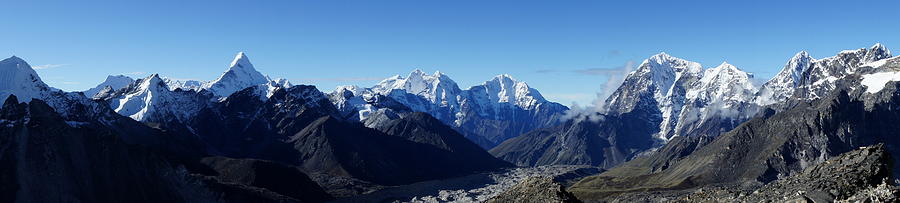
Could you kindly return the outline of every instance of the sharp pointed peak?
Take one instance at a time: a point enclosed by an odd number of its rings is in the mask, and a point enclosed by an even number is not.
[[[724,61],[719,65],[714,68],[730,68],[737,69],[734,65],[727,62],[728,61]]]
[[[742,70],[736,66],[727,62],[728,61],[723,61],[722,63],[714,68],[712,69],[726,69],[743,72],[743,70]]]
[[[6,59],[17,60],[24,60],[22,59],[21,58],[14,55],[13,55],[10,57]]]
[[[20,63],[24,63],[27,64],[24,59],[21,58],[14,55],[10,57],[2,60],[4,62]]]
[[[229,70],[233,70],[239,68],[245,68],[254,69],[253,65],[250,62],[249,57],[242,51],[235,56],[233,60],[230,64],[229,66]]]
[[[815,60],[814,58],[810,56],[810,54],[805,50],[803,50],[797,53],[791,58],[789,63],[794,62],[801,61],[810,61]]]
[[[160,77],[158,73],[154,73],[150,75],[145,78],[146,79],[158,79],[162,80],[161,75]]]
[[[871,52],[882,53],[887,56],[884,57],[888,57],[892,54],[890,54],[890,50],[880,43],[876,43],[868,49]]]

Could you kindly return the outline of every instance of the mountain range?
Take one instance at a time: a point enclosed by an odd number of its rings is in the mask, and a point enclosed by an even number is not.
[[[816,60],[804,51],[792,56],[775,77],[760,85],[752,75],[726,62],[705,69],[701,64],[661,53],[646,58],[605,101],[601,110],[573,115],[568,107],[545,99],[538,90],[506,74],[463,90],[446,73],[428,74],[418,70],[388,78],[371,87],[342,86],[325,93],[314,86],[295,85],[283,79],[273,79],[257,71],[245,53],[238,53],[224,72],[214,81],[183,81],[152,74],[144,78],[111,76],[94,88],[81,92],[67,92],[47,86],[26,61],[16,56],[0,61],[0,97],[5,101],[0,111],[0,176],[0,200],[49,202],[66,201],[114,202],[319,202],[367,193],[382,188],[512,168],[548,165],[594,165],[609,170],[574,183],[563,198],[593,201],[625,200],[634,191],[663,191],[666,195],[714,185],[753,190],[774,181],[811,177],[803,170],[826,163],[829,159],[862,147],[881,144],[886,153],[899,154],[895,123],[900,120],[896,107],[900,92],[900,60],[881,44],[843,52],[831,57]],[[529,184],[559,188],[551,183]],[[891,174],[900,174],[900,170],[891,167]]]

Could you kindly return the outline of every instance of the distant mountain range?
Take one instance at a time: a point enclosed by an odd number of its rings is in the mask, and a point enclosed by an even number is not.
[[[604,109],[575,115],[565,106],[545,99],[539,91],[507,75],[498,75],[481,84],[462,90],[448,75],[438,72],[429,75],[417,69],[407,75],[388,78],[371,87],[342,86],[327,94],[313,86],[292,84],[283,79],[273,79],[257,71],[245,53],[238,53],[224,73],[213,81],[180,81],[155,74],[137,79],[117,75],[84,92],[67,92],[47,86],[23,58],[13,57],[0,61],[0,98],[5,99],[0,114],[0,170],[0,200],[50,201],[151,202],[235,201],[318,202],[359,194],[382,187],[455,177],[517,166],[564,165],[593,165],[611,170],[579,182],[571,190],[578,198],[600,199],[637,188],[668,190],[723,184],[762,184],[800,173],[804,169],[862,146],[883,143],[887,152],[900,154],[893,124],[900,119],[895,109],[900,77],[900,60],[879,43],[869,48],[844,51],[830,58],[814,59],[805,52],[796,53],[775,77],[760,85],[754,84],[754,76],[726,62],[711,68],[661,52],[643,61],[605,101]],[[278,181],[282,178],[296,184],[296,188]],[[75,199],[65,194],[80,194]]]

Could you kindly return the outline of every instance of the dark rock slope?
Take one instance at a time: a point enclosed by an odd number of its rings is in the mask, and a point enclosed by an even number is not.
[[[490,153],[499,158],[521,166],[551,165],[558,164],[585,165],[599,166],[605,168],[616,166],[632,158],[640,152],[655,146],[652,135],[658,132],[657,126],[659,119],[643,109],[637,109],[631,112],[623,114],[603,117],[596,114],[600,121],[587,118],[570,120],[558,126],[536,130],[518,137],[509,140],[490,150]]]
[[[439,120],[426,113],[420,112],[405,114],[402,118],[392,120],[373,127],[389,135],[400,137],[410,141],[434,146],[439,148],[448,152],[446,157],[440,157],[438,158],[453,163],[466,163],[454,166],[462,170],[483,171],[503,167],[512,167],[512,164],[496,158],[471,141],[467,139],[462,135],[449,126],[445,125]]]
[[[190,129],[220,155],[229,157],[263,159],[301,167],[304,171],[355,178],[380,184],[393,185],[455,176],[480,171],[497,169],[508,165],[491,157],[482,149],[455,133],[445,125],[428,120],[417,121],[431,117],[414,116],[382,126],[384,132],[341,119],[338,112],[325,95],[312,86],[301,85],[285,89],[279,89],[266,99],[260,99],[255,86],[232,94],[226,99],[201,111],[198,117],[189,122]]]
[[[183,147],[167,147],[165,143],[176,141],[171,139],[172,135],[116,115],[103,120],[67,120],[97,115],[76,116],[71,110],[68,117],[63,117],[45,102],[35,99],[28,103],[18,103],[16,96],[10,96],[0,110],[0,182],[0,202],[241,202],[245,201],[262,202],[300,202],[301,200],[275,192],[277,187],[244,183],[233,183],[221,181],[204,173],[211,170],[203,170],[195,160],[199,157],[186,152]],[[315,189],[319,186],[310,181],[297,181],[295,187]],[[329,200],[330,196],[317,196],[312,202]],[[267,172],[257,171],[249,174],[258,174]],[[303,190],[304,197],[311,192]]]
[[[729,192],[717,190],[698,191],[677,199],[682,202],[802,202],[806,201],[819,202],[833,202],[837,201],[850,202],[897,202],[900,192],[897,187],[890,184],[891,178],[891,171],[893,160],[882,144],[869,147],[864,147],[844,154],[808,168],[801,173],[768,184],[752,192],[743,195],[739,192]]]
[[[247,159],[235,159],[224,157],[209,157],[201,159],[201,163],[207,166],[215,172],[210,174],[223,183],[245,185],[254,187],[263,188],[282,195],[304,202],[321,202],[333,198],[328,194],[312,180],[298,168],[263,160]]]

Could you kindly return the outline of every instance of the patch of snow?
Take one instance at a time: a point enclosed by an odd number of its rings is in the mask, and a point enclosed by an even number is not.
[[[876,93],[882,90],[888,82],[893,81],[900,81],[900,72],[880,72],[882,73],[877,73],[862,75],[862,79],[861,84],[866,87],[866,93]]]

